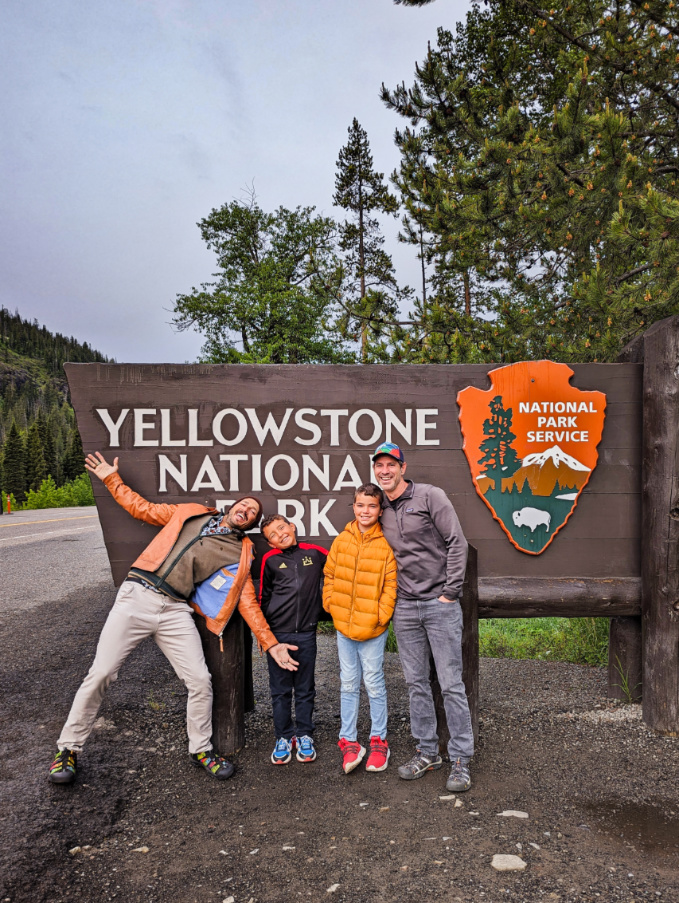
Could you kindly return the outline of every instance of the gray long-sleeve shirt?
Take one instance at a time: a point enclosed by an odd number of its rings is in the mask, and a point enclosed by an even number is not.
[[[444,596],[452,600],[461,596],[467,559],[467,544],[454,508],[443,490],[434,486],[406,481],[408,485],[404,493],[392,502],[386,499],[382,517],[382,530],[394,552],[398,567],[398,598],[423,599]]]

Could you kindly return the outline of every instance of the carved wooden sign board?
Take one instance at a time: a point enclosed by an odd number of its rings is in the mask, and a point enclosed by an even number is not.
[[[250,492],[263,499],[265,513],[280,512],[296,523],[299,535],[327,547],[352,517],[351,504],[354,487],[372,479],[371,453],[381,441],[396,442],[406,453],[408,479],[440,485],[453,501],[468,540],[478,548],[479,577],[639,577],[641,402],[642,367],[638,364],[566,365],[535,362],[502,368],[493,365],[331,366],[66,364],[66,371],[85,452],[100,450],[109,460],[118,455],[122,479],[147,499],[174,503],[197,501],[220,507]],[[130,518],[95,479],[95,495],[115,582],[120,584],[131,563],[156,530]],[[264,539],[252,536],[261,550]]]

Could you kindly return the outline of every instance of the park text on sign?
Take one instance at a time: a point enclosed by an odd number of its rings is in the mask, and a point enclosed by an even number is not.
[[[573,372],[567,365],[546,361],[516,363],[490,372],[491,388],[485,391],[470,386],[458,393],[459,417],[464,440],[464,447],[476,490],[517,549],[534,555],[543,552],[574,511],[579,497],[597,463],[597,448],[603,432],[606,398],[603,392],[579,390],[569,385]]]
[[[352,412],[344,408],[276,407],[224,407],[209,411],[204,407],[172,407],[96,408],[96,414],[108,433],[108,448],[157,449],[157,495],[170,493],[175,496],[205,494],[219,508],[248,493],[289,494],[294,498],[277,498],[278,511],[294,522],[301,536],[336,536],[348,519],[348,511],[332,512],[337,496],[373,480],[371,458],[373,448],[384,441],[425,448],[441,444],[437,434],[438,409],[402,407],[381,409],[363,408]]]

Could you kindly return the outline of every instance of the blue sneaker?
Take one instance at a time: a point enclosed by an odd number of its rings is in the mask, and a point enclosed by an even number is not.
[[[313,762],[316,758],[316,752],[312,737],[305,735],[297,738],[297,750],[296,757],[299,762]]]
[[[283,765],[288,763],[291,761],[294,738],[287,740],[281,737],[277,741],[273,752],[271,756],[271,762],[276,765]]]

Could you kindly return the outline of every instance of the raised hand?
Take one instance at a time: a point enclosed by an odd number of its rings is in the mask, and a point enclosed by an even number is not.
[[[101,453],[97,451],[96,453],[87,455],[85,459],[85,466],[86,470],[95,475],[102,481],[111,474],[118,472],[118,457],[115,457],[112,465],[107,462]]]

